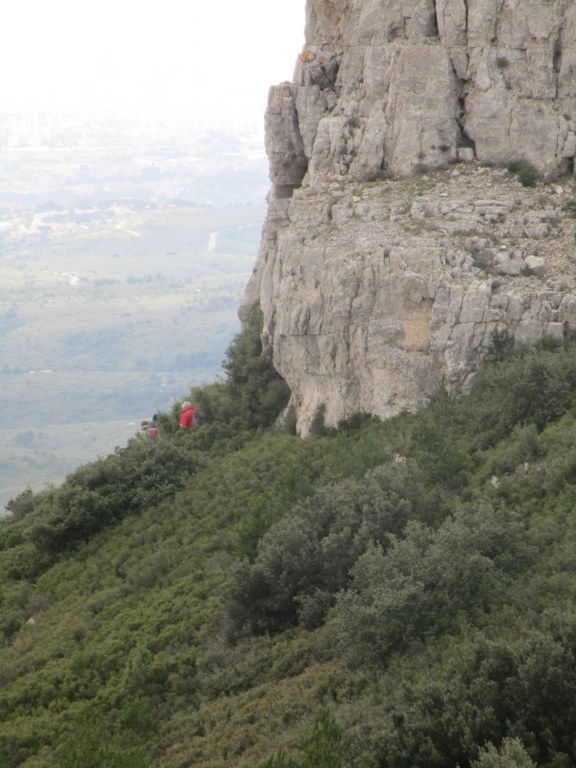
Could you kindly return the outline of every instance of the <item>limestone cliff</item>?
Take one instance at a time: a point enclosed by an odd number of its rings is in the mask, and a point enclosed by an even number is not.
[[[465,386],[496,330],[508,330],[519,343],[530,343],[546,334],[561,339],[576,326],[574,222],[571,208],[576,140],[576,4],[569,0],[307,0],[306,43],[296,65],[294,81],[271,88],[266,118],[266,143],[273,186],[259,256],[241,308],[241,316],[257,302],[264,310],[264,340],[273,346],[275,366],[290,385],[300,431],[305,435],[318,405],[324,404],[328,424],[361,410],[385,416],[423,406],[443,378],[452,388]],[[532,164],[541,179],[535,187],[525,187],[505,167],[511,162]]]

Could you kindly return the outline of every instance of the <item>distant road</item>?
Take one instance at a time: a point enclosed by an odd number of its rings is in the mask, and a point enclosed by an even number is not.
[[[124,227],[125,222],[119,222],[121,223],[117,224],[117,229],[126,233],[134,236],[135,237],[139,237],[142,235],[141,234],[132,230],[130,230]]]
[[[209,234],[207,245],[207,253],[214,253],[216,249],[218,232],[216,231]]]
[[[56,272],[44,269],[40,271],[45,274],[51,274],[66,277],[68,280],[70,285],[78,285],[80,281],[79,277],[76,273],[64,272]]]

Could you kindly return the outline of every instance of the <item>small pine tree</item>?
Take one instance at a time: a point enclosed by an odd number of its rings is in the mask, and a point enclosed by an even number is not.
[[[360,762],[350,759],[350,740],[331,712],[328,707],[322,707],[317,713],[310,734],[303,739],[301,759],[297,761],[289,756],[281,749],[264,763],[261,768],[368,768],[374,764],[369,758],[362,758]]]
[[[271,426],[288,403],[290,392],[287,384],[277,372],[273,365],[271,348],[264,349],[261,338],[263,323],[263,316],[260,309],[256,307],[247,319],[242,330],[234,339],[228,348],[225,361],[221,364],[226,374],[225,380],[193,390],[191,398],[205,416],[208,423],[236,424],[240,427],[254,429]]]
[[[324,436],[327,432],[325,424],[325,419],[326,407],[325,403],[321,403],[316,409],[310,426],[310,435],[319,436]]]
[[[299,764],[297,763],[285,753],[283,749],[279,749],[277,753],[262,764],[262,768],[300,768]]]
[[[263,323],[263,315],[258,307],[250,315],[242,331],[235,339],[227,350],[227,359],[222,365],[227,374],[227,387],[235,412],[250,429],[272,425],[281,411],[286,405],[290,394],[288,386],[276,371],[273,365],[271,348],[264,349],[261,338]]]
[[[348,750],[348,741],[343,730],[336,721],[333,715],[327,707],[323,707],[318,712],[310,735],[305,739],[303,759],[301,764],[302,768],[345,768],[349,764],[346,759],[346,754]]]

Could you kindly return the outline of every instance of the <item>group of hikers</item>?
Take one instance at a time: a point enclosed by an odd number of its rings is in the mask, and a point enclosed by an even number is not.
[[[137,436],[141,439],[157,438],[159,434],[157,424],[157,414],[154,414],[151,421],[147,420],[142,420],[140,425],[140,429]]]
[[[180,430],[186,431],[200,427],[204,422],[204,418],[189,401],[184,401],[181,406],[181,413],[179,423]],[[159,435],[157,414],[154,414],[151,420],[142,419],[137,437],[141,439],[156,439]]]

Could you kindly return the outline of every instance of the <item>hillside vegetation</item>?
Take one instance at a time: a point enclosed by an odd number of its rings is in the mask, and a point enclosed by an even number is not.
[[[428,410],[382,422],[360,414],[331,431],[324,428],[320,409],[312,438],[301,440],[292,433],[289,411],[282,430],[273,426],[289,395],[259,343],[259,317],[255,317],[228,349],[222,381],[192,391],[189,398],[207,415],[206,425],[190,434],[178,433],[177,410],[160,415],[160,438],[148,441],[134,439],[110,456],[78,468],[60,487],[21,494],[10,503],[12,515],[0,525],[0,764],[8,768],[225,768],[438,768],[510,766],[564,768],[576,764],[576,527],[573,513],[576,496],[576,347],[573,341],[558,349],[545,341],[535,349],[513,352],[504,333],[495,337],[491,356],[469,395],[456,397],[440,391]]]

